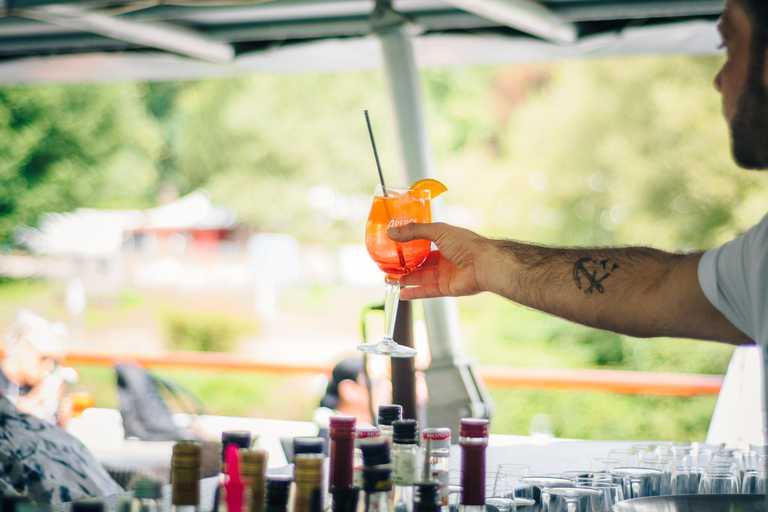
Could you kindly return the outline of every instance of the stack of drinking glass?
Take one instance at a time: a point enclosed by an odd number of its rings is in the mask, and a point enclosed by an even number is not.
[[[533,474],[529,466],[518,464],[500,464],[494,472],[486,474],[486,503],[501,512],[610,512],[613,506],[623,500],[644,497],[695,494],[765,494],[768,489],[768,458],[749,448],[742,449],[724,448],[713,450],[694,443],[681,444],[637,444],[627,448],[611,450],[606,458],[595,458],[590,461],[587,469],[540,475]],[[515,497],[505,501],[498,498],[503,496]]]

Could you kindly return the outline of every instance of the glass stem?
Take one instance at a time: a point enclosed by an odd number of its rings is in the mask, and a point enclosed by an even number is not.
[[[398,306],[399,305],[400,287],[399,280],[388,278],[385,290],[385,329],[384,340],[390,342],[394,343],[393,336]]]

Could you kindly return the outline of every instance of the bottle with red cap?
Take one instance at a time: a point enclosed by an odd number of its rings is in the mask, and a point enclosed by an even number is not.
[[[362,456],[361,444],[362,440],[370,438],[379,438],[381,435],[381,430],[377,427],[365,426],[357,426],[355,430],[354,452],[353,463],[353,486],[361,489],[362,485],[363,455]]]
[[[330,461],[329,468],[329,495],[333,501],[334,497],[333,490],[337,488],[353,488],[353,466],[356,417],[348,415],[336,415],[329,418],[329,457]]]
[[[329,456],[330,460],[329,479],[329,491],[336,487],[353,487],[353,465],[356,417],[349,415],[336,415],[329,418]]]
[[[486,453],[489,437],[489,421],[485,419],[463,418],[460,424],[460,436],[459,440],[462,455],[461,468],[462,497],[459,512],[485,512],[485,485]]]
[[[425,455],[429,464],[427,477],[430,482],[434,482],[437,486],[438,501],[442,512],[449,512],[450,449],[451,443],[451,430],[448,428],[429,428],[422,431],[423,446],[425,450],[429,447],[429,453]]]

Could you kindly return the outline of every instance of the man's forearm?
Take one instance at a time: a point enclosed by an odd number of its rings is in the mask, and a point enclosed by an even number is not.
[[[701,254],[676,254],[643,247],[609,248],[552,248],[504,240],[491,241],[492,248],[487,254],[493,263],[481,266],[486,269],[503,269],[499,275],[486,275],[483,280],[489,290],[523,305],[589,326],[638,337],[671,336],[712,339],[734,343],[749,341],[734,329],[707,301],[698,285],[697,266]],[[713,320],[701,317],[712,317],[714,312],[721,317]]]

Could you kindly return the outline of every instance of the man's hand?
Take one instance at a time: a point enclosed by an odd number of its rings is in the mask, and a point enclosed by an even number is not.
[[[405,300],[451,296],[460,296],[471,295],[488,290],[483,281],[483,276],[487,268],[480,263],[492,242],[468,230],[440,223],[412,223],[401,227],[388,229],[387,234],[393,241],[406,242],[417,239],[429,239],[437,245],[438,251],[433,251],[424,263],[417,269],[401,278],[400,283],[407,288],[401,290],[400,299]]]

